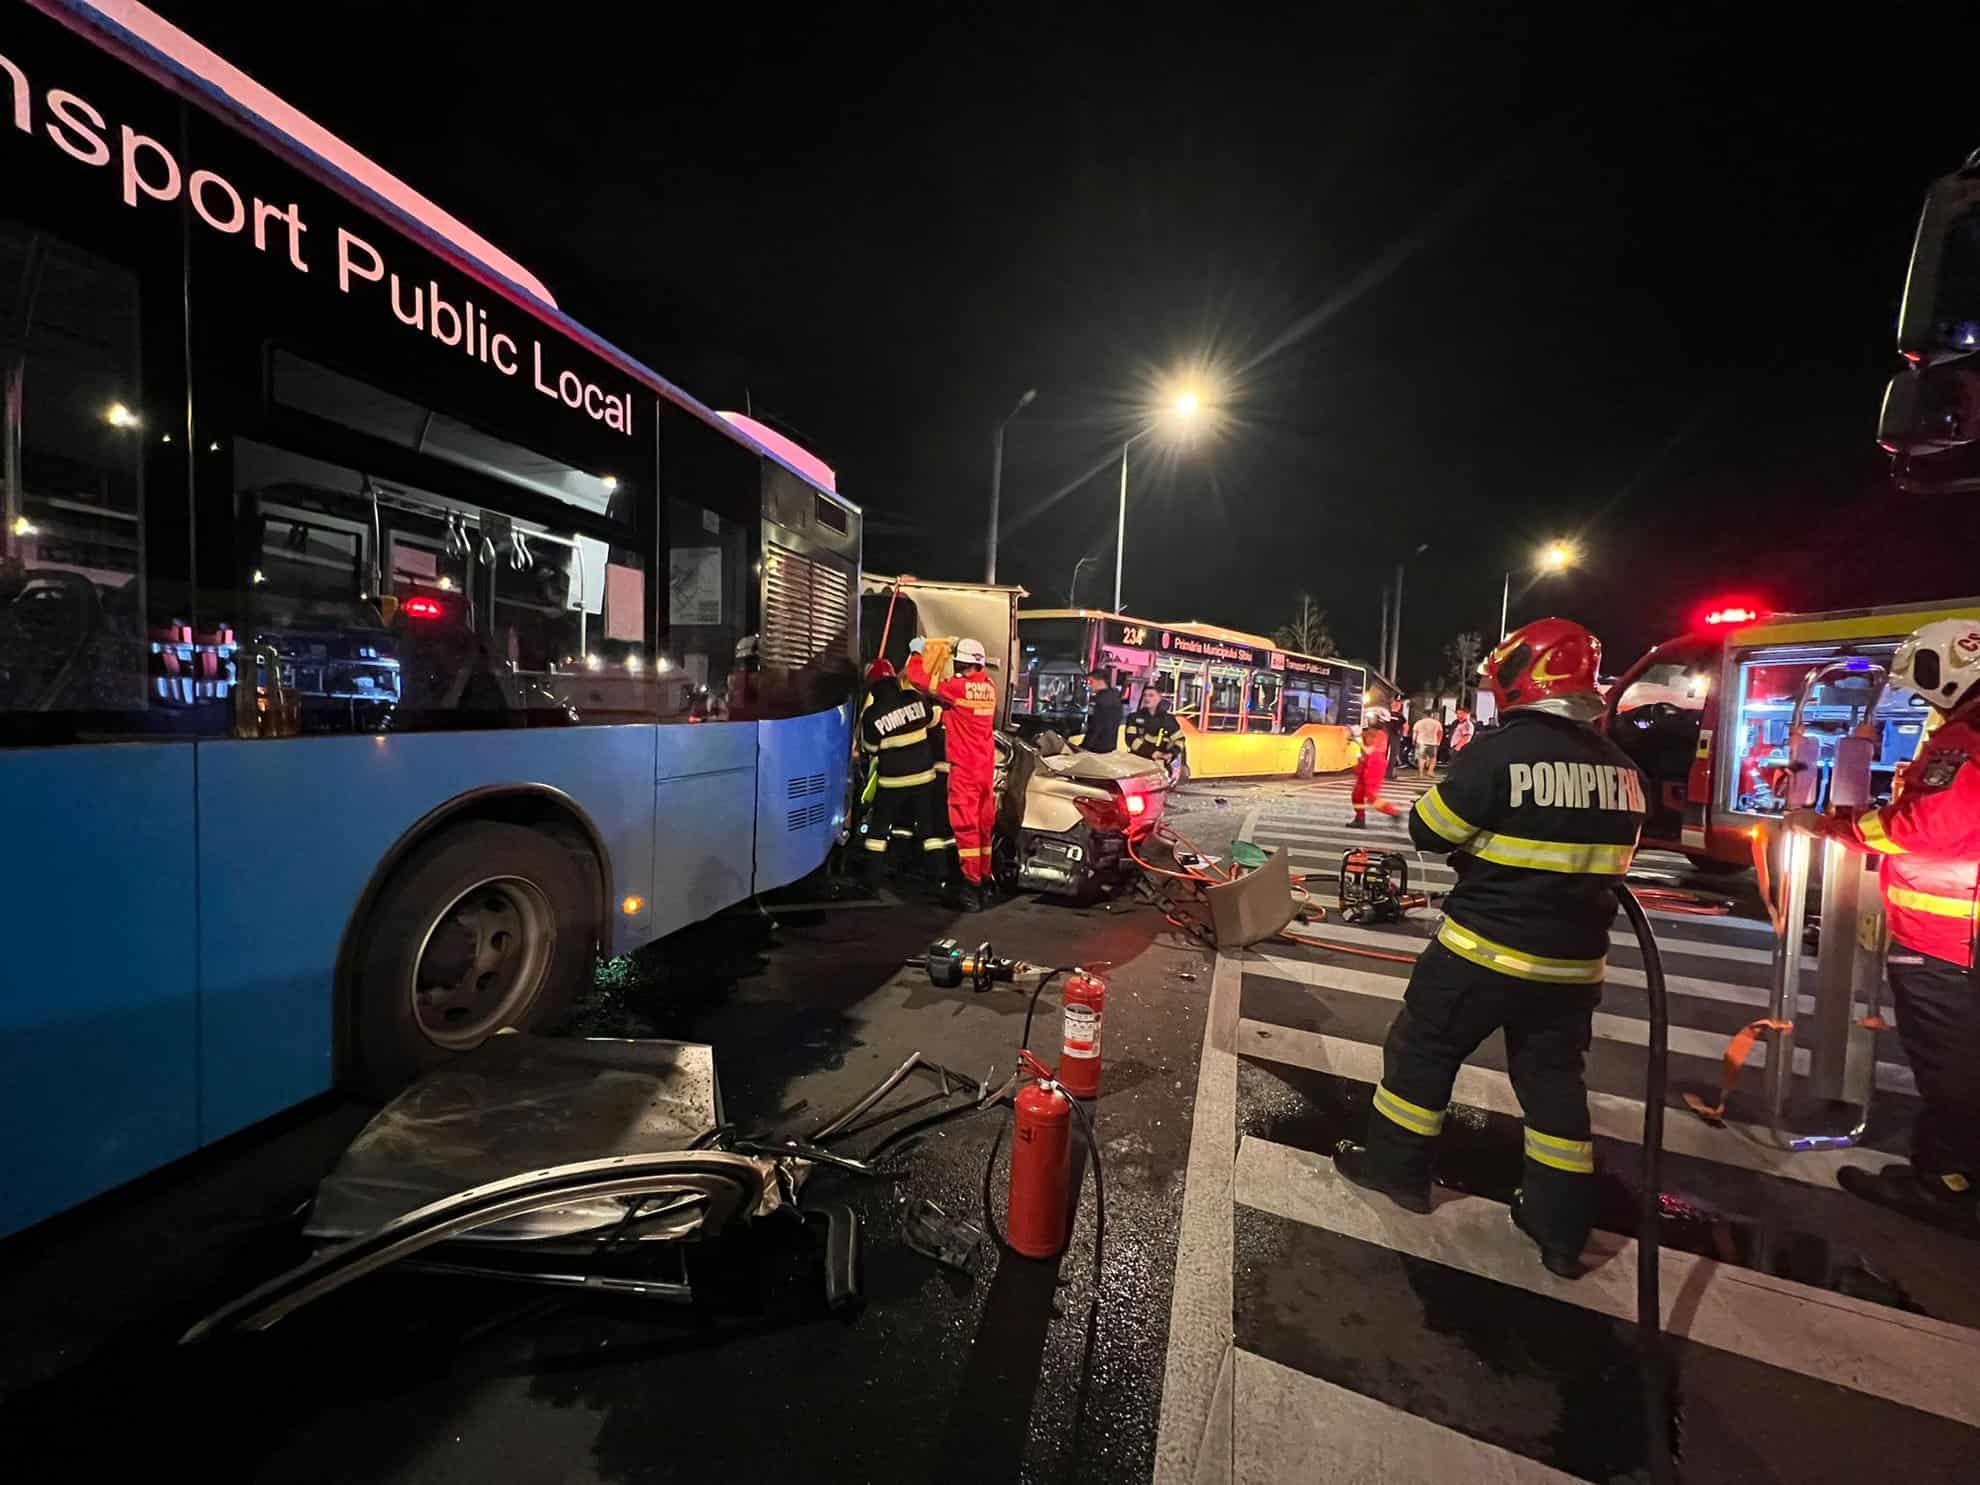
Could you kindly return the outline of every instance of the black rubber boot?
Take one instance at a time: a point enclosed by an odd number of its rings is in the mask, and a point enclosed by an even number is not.
[[[1352,817],[1344,828],[1355,829],[1363,829],[1367,828],[1364,816],[1359,815]]]
[[[1343,1177],[1360,1188],[1386,1196],[1403,1209],[1419,1215],[1427,1215],[1433,1210],[1428,1185],[1416,1186],[1393,1179],[1381,1170],[1374,1152],[1364,1145],[1344,1140],[1337,1145],[1335,1153],[1336,1167]]]
[[[980,912],[984,906],[977,885],[965,880],[960,886],[958,892],[958,901],[963,912],[972,913]]]
[[[1837,1183],[1849,1193],[1958,1235],[1980,1239],[1980,1204],[1971,1185],[1962,1191],[1947,1186],[1941,1178],[1924,1175],[1908,1164],[1892,1163],[1875,1172],[1847,1166],[1837,1172]]]
[[[1523,1191],[1516,1191],[1509,1211],[1510,1219],[1515,1228],[1538,1245],[1542,1265],[1551,1273],[1565,1279],[1579,1279],[1584,1273],[1579,1252],[1571,1252],[1561,1247],[1551,1247],[1528,1226],[1523,1214]]]

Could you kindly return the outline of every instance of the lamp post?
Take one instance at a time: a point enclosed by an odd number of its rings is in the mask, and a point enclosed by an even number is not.
[[[1400,666],[1400,636],[1404,572],[1407,561],[1428,551],[1428,543],[1418,544],[1408,558],[1397,562],[1395,569],[1395,580],[1393,594],[1393,620],[1388,629],[1388,650],[1383,657],[1384,667],[1390,679],[1400,685],[1397,674]]]
[[[1125,537],[1125,520],[1128,485],[1128,455],[1133,444],[1154,431],[1160,425],[1152,423],[1124,440],[1121,451],[1117,524],[1116,565],[1113,601],[1113,612],[1122,613],[1122,595]],[[1184,390],[1175,396],[1165,410],[1176,423],[1187,426],[1195,421],[1204,410],[1201,396],[1195,390]]]
[[[1068,592],[1067,605],[1072,608],[1077,608],[1076,597],[1077,584],[1080,573],[1086,565],[1100,561],[1098,557],[1090,555],[1079,557],[1073,570]]]
[[[1563,540],[1549,542],[1536,556],[1535,566],[1541,576],[1561,572],[1578,561],[1579,551],[1573,543]],[[1512,571],[1507,570],[1502,589],[1501,641],[1509,634],[1509,600]]]
[[[1024,393],[1010,414],[996,426],[993,441],[993,466],[988,518],[986,565],[986,583],[996,583],[996,571],[1001,481],[1005,431],[1008,423],[1036,399],[1037,392],[1034,387]]]

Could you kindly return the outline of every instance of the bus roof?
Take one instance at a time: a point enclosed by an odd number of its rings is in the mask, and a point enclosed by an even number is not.
[[[831,495],[856,513],[859,508],[838,494],[832,468],[790,440],[741,415],[716,413],[626,352],[583,327],[559,309],[549,290],[526,268],[422,194],[137,0],[28,0],[36,8],[78,31],[175,91],[267,142],[286,149],[300,166],[357,205],[391,221],[536,318],[559,329],[684,410]]]
[[[1020,609],[1018,620],[1095,619],[1147,624],[1154,628],[1186,633],[1203,638],[1243,644],[1260,649],[1298,656],[1303,659],[1328,661],[1366,672],[1368,668],[1361,663],[1338,656],[1311,656],[1278,644],[1270,638],[1201,621],[1175,622],[1157,621],[1110,611],[1080,608],[1057,608],[1053,609]]]

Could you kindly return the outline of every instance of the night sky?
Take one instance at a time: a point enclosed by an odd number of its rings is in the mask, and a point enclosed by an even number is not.
[[[1463,7],[1190,8],[1078,13],[1055,6],[823,8],[781,16],[762,7],[653,7],[644,26],[612,6],[421,6],[403,1],[253,8],[158,1],[162,11],[529,264],[571,312],[714,406],[751,409],[818,451],[869,514],[868,565],[934,577],[981,577],[992,429],[1029,386],[1040,396],[1009,428],[1000,575],[1060,604],[1076,557],[1091,552],[1081,601],[1110,597],[1118,447],[1150,399],[1195,367],[1223,390],[1219,427],[1183,446],[1143,439],[1131,465],[1126,605],[1138,614],[1270,630],[1311,590],[1347,653],[1373,654],[1380,590],[1396,560],[1427,542],[1407,574],[1402,679],[1428,680],[1454,631],[1495,629],[1502,573],[1556,534],[1580,539],[1587,565],[1514,599],[1514,622],[1556,610],[1595,625],[1617,670],[1722,592],[1808,609],[1980,591],[1980,503],[1893,495],[1872,438],[1911,235],[1924,189],[1980,142],[1969,73],[1980,30],[1888,6],[1819,37],[1818,11],[1778,11],[1772,27],[1726,32],[1728,6],[1628,23],[1595,6],[1574,26]]]

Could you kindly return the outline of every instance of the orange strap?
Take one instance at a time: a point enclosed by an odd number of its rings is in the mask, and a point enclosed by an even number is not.
[[[1720,1098],[1717,1105],[1708,1105],[1700,1096],[1688,1091],[1682,1095],[1687,1105],[1701,1117],[1715,1123],[1723,1120],[1726,1101],[1754,1047],[1763,1031],[1785,1032],[1791,1028],[1791,1023],[1762,1017],[1746,1025],[1731,1039],[1724,1055]]]

